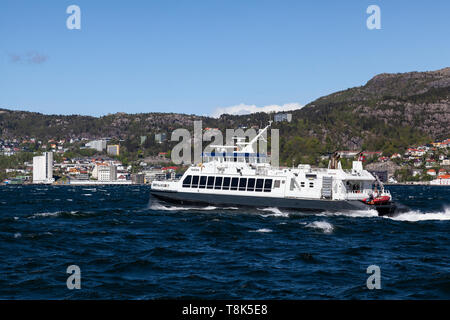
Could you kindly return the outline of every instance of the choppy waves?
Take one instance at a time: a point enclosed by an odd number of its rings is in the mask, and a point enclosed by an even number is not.
[[[324,233],[329,234],[333,232],[334,228],[334,227],[331,223],[324,221],[314,221],[305,225],[308,228],[317,229],[324,232]]]
[[[176,205],[164,204],[158,201],[152,201],[148,206],[148,208],[152,210],[169,211],[195,211],[197,210],[204,211],[219,210],[217,209],[224,210],[237,210],[240,208],[234,207],[221,207],[221,208],[214,206],[182,206]]]
[[[35,186],[8,187],[0,188],[0,254],[2,258],[0,265],[0,299],[16,298],[25,299],[149,299],[176,298],[235,299],[318,299],[425,298],[442,299],[450,298],[448,284],[450,265],[446,259],[450,254],[450,217],[449,194],[441,193],[446,189],[420,188],[398,188],[390,191],[412,209],[393,217],[379,217],[375,211],[332,212],[312,213],[274,208],[255,208],[173,205],[157,201],[149,196],[148,187],[112,186],[98,188]],[[82,272],[82,290],[75,293],[65,289],[66,267],[73,264],[80,265]],[[364,289],[367,277],[366,267],[373,264],[380,266],[383,278],[383,290],[375,292]]]
[[[376,210],[335,211],[337,212],[330,211],[318,213],[314,213],[288,210],[282,209],[275,207],[270,207],[266,208],[256,208],[257,211],[268,212],[263,214],[261,212],[260,216],[265,217],[278,217],[289,218],[290,216],[301,215],[306,215],[323,217],[340,216],[354,218],[381,218]],[[448,207],[439,212],[423,212],[419,210],[413,210],[390,216],[383,216],[383,218],[399,221],[413,222],[433,220],[450,220],[450,208]],[[164,204],[155,201],[147,207],[152,210],[169,211],[211,211],[234,210],[238,210],[240,209],[246,211],[242,214],[254,214],[256,211],[234,207],[199,206],[181,206]],[[46,215],[47,213],[43,213],[37,215]],[[49,216],[55,213],[48,213]]]
[[[444,211],[436,212],[422,212],[418,210],[414,210],[403,213],[401,213],[395,216],[391,217],[387,217],[387,218],[398,221],[402,221],[415,222],[421,221],[440,220],[450,220],[450,207],[447,207],[442,210]]]
[[[281,211],[279,208],[274,207],[271,207],[267,208],[258,208],[257,210],[268,212],[270,213],[266,214],[262,214],[261,216],[266,217],[289,217],[289,214],[290,213]]]

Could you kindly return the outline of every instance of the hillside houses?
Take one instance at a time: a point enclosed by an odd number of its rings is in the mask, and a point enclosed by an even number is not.
[[[338,151],[338,154],[344,159],[356,159],[357,157],[371,167],[384,168],[390,172],[388,180],[397,181],[397,172],[402,175],[404,179],[411,179],[415,181],[428,181],[433,178],[439,179],[443,176],[447,176],[450,171],[450,138],[439,142],[435,142],[424,145],[408,147],[403,154],[397,152],[390,155],[385,155],[380,151],[366,151],[362,152],[354,151]],[[321,157],[322,161],[327,160],[327,157]],[[396,179],[389,179],[393,177]]]

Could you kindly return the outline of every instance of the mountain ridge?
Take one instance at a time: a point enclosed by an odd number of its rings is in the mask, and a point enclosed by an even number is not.
[[[367,150],[382,150],[388,153],[403,149],[412,144],[426,143],[436,139],[444,139],[450,137],[450,66],[436,71],[397,73],[384,73],[374,76],[361,86],[339,91],[319,98],[300,109],[288,112],[293,116],[292,122],[274,123],[274,127],[280,129],[280,150],[282,158],[296,157],[311,163],[321,154],[331,152],[338,149]],[[135,114],[117,113],[99,117],[76,115],[45,115],[41,113],[0,109],[0,138],[16,138],[35,137],[40,139],[82,137],[92,139],[104,137],[111,137],[119,139],[136,140],[142,135],[151,135],[158,132],[169,132],[177,128],[193,129],[193,120],[203,120],[203,127],[232,128],[243,126],[261,125],[273,118],[272,114],[258,113],[243,115],[222,115],[218,118],[190,114],[170,113],[139,113]]]

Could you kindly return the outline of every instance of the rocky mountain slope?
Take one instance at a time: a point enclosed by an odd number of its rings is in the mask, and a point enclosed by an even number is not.
[[[329,150],[333,148],[377,150],[381,149],[390,152],[415,144],[425,143],[431,140],[447,138],[450,136],[450,67],[430,72],[414,72],[398,74],[380,74],[371,79],[363,86],[345,90],[320,98],[297,111],[292,115],[298,122],[291,124],[298,129],[296,134],[305,134],[310,137],[315,137],[324,144],[328,145]]]
[[[301,109],[293,112],[293,121],[274,124],[280,130],[281,144],[281,159],[314,162],[318,155],[340,149],[363,150],[380,150],[391,153],[413,144],[425,143],[435,139],[450,138],[450,67],[436,71],[378,75],[369,80],[365,85],[341,91],[320,98]],[[26,137],[47,138],[59,138],[82,137],[90,138],[109,137],[137,141],[141,135],[151,135],[157,132],[171,132],[174,128],[184,127],[192,130],[194,120],[203,120],[203,127],[235,128],[241,125],[248,126],[265,124],[273,115],[263,113],[236,116],[230,115],[223,115],[218,119],[193,115],[166,113],[153,113],[131,114],[119,113],[101,117],[45,115],[37,113],[0,109],[0,138],[22,138]]]

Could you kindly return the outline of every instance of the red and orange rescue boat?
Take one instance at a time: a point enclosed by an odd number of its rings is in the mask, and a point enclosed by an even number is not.
[[[380,196],[373,198],[367,198],[363,199],[363,202],[370,205],[380,205],[389,203],[390,199],[391,200],[390,196],[384,195],[385,196]]]

